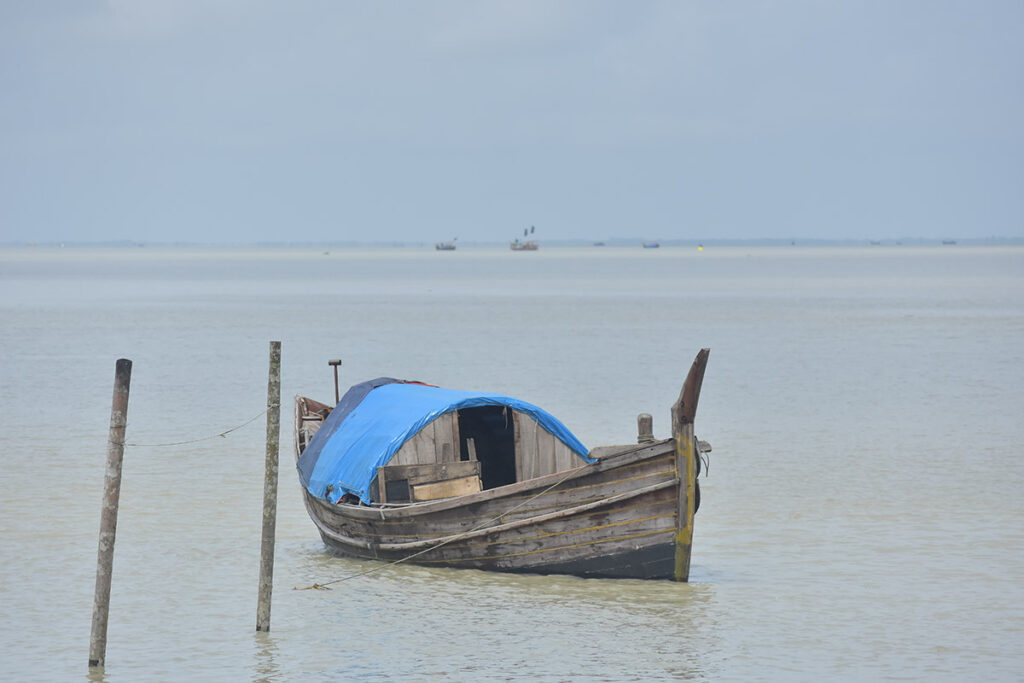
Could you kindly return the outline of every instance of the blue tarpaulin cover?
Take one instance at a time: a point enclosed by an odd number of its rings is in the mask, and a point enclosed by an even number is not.
[[[365,503],[370,503],[369,487],[379,467],[387,463],[407,441],[438,416],[464,408],[484,406],[505,406],[528,415],[587,462],[592,462],[587,449],[561,422],[545,411],[531,404],[501,394],[460,391],[389,378],[379,378],[352,387],[343,397],[311,440],[297,463],[301,482],[313,496],[337,503],[346,492],[356,495]]]

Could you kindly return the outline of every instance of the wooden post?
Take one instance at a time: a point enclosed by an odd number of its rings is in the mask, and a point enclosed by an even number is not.
[[[694,443],[694,419],[710,349],[704,348],[699,351],[690,369],[678,399],[671,409],[672,430],[676,445],[676,470],[680,481],[675,544],[673,580],[683,582],[688,581],[690,567],[695,503],[696,474],[695,469],[697,455]]]
[[[281,341],[270,341],[270,364],[268,385],[265,472],[260,571],[256,631],[269,631],[271,607],[277,503],[279,435],[280,429],[280,377]]]
[[[638,444],[649,443],[654,442],[653,429],[653,419],[652,415],[645,413],[639,414],[637,419],[638,423]]]
[[[116,363],[112,405],[109,431],[98,549],[96,580],[93,609],[89,659],[89,668],[104,668],[113,557],[119,501],[123,455],[132,361],[120,358]]]
[[[339,389],[339,383],[338,368],[343,362],[339,359],[334,360],[329,360],[328,364],[333,367],[334,377],[334,381],[335,395],[336,401],[335,405],[337,405],[340,400]]]

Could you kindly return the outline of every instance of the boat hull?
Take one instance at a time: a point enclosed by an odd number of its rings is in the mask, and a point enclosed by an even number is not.
[[[696,478],[699,471],[698,446],[692,427],[710,349],[700,349],[671,412],[673,438],[655,442],[648,431],[641,431],[642,444],[592,449],[589,464],[467,494],[413,503],[328,502],[302,489],[305,506],[327,546],[338,553],[364,559],[494,571],[623,578],[688,580],[694,517],[700,496]],[[332,408],[300,396],[295,402],[295,452],[297,460]]]
[[[390,508],[326,503],[304,491],[305,504],[326,545],[339,554],[360,558],[434,566],[470,568],[495,571],[624,578],[686,580],[689,564],[689,542],[680,548],[680,511],[686,508],[687,487],[679,485],[691,468],[681,468],[675,439],[627,448],[580,468],[457,498]]]

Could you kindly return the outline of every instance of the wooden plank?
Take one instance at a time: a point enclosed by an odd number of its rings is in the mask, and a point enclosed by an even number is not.
[[[379,477],[375,475],[368,485],[368,496],[369,496],[371,505],[375,505],[383,502],[380,497]],[[345,505],[339,501],[338,505]]]
[[[377,476],[380,501],[394,503],[433,500],[454,495],[467,495],[482,490],[478,483],[474,488],[466,484],[452,489],[461,491],[461,494],[443,494],[443,491],[434,492],[430,489],[423,489],[424,493],[418,497],[415,492],[418,485],[462,479],[473,479],[479,482],[479,463],[458,463],[452,462],[379,467]]]
[[[422,563],[440,563],[454,565],[461,563],[485,564],[499,564],[509,569],[524,569],[537,564],[555,564],[578,558],[584,558],[595,554],[594,547],[603,546],[602,552],[613,553],[628,549],[638,549],[649,544],[670,545],[673,531],[654,520],[642,520],[633,525],[610,530],[606,527],[600,527],[575,535],[570,532],[563,537],[551,532],[543,525],[536,535],[504,545],[494,542],[467,546],[455,541],[417,558]]]
[[[612,471],[661,457],[675,456],[675,440],[668,439],[651,444],[635,445],[629,451],[605,458],[596,463],[577,467],[569,471],[552,474],[498,488],[485,490],[462,499],[437,501],[410,508],[400,508],[386,511],[388,518],[394,520],[405,517],[416,518],[426,514],[497,500],[507,499],[511,496],[531,495],[531,492],[557,484],[582,479],[588,480],[596,474],[609,472],[611,476],[618,476]],[[332,505],[350,519],[380,519],[380,511],[374,508],[356,505]],[[309,496],[312,504],[317,506],[317,514],[320,514],[320,506],[315,498]]]
[[[400,466],[458,461],[460,457],[459,450],[457,446],[457,422],[454,418],[454,414],[446,414],[428,424],[405,443],[401,447],[392,458],[389,464]]]
[[[515,424],[517,431],[517,442],[516,447],[517,453],[521,453],[521,470],[518,474],[519,481],[523,481],[543,475],[539,465],[539,455],[537,441],[537,423],[529,416],[519,413],[515,413]]]
[[[594,501],[605,497],[627,493],[638,488],[676,479],[676,474],[673,460],[666,458],[649,467],[645,465],[600,475],[577,482],[567,482],[552,490],[540,489],[524,495],[517,495],[480,503],[474,506],[472,516],[476,524],[483,520],[501,518],[504,522],[528,518],[535,515]],[[421,518],[433,530],[449,530],[461,528],[466,518],[466,511],[455,509],[437,512]]]
[[[409,447],[411,454],[411,459],[408,464],[419,464],[431,462],[435,462],[433,451],[432,424],[427,424],[411,438],[406,443],[403,448]],[[429,450],[430,455],[429,460],[424,458],[424,454]]]
[[[417,462],[422,463],[431,463],[438,462],[436,440],[436,420],[427,424],[416,437],[422,436],[418,443],[417,454]]]
[[[460,435],[458,413],[451,413],[451,438],[454,460],[457,461],[462,461]]]
[[[432,427],[429,424],[403,444],[388,463],[392,465],[404,465],[427,464],[436,462]]]
[[[481,491],[481,481],[479,475],[475,475],[416,485],[411,486],[411,497],[414,502],[432,500],[470,494]]]
[[[604,472],[594,473],[577,481],[569,481],[562,484],[567,488],[541,489],[522,495],[508,495],[495,499],[476,503],[470,512],[465,506],[438,508],[437,502],[425,503],[408,508],[381,511],[359,506],[356,511],[376,513],[364,518],[356,518],[352,513],[354,507],[315,503],[316,513],[330,528],[344,527],[346,535],[383,543],[402,542],[461,533],[480,526],[493,527],[499,523],[514,522],[618,496],[661,483],[677,481],[673,456],[663,456]],[[677,501],[677,484],[652,499],[645,498],[642,505],[647,506],[660,500],[664,501],[664,509],[657,514],[673,518],[665,523],[674,530]],[[647,516],[654,513],[639,509],[638,504],[630,506],[638,515]],[[400,511],[422,511],[415,518],[399,515]],[[477,497],[472,495],[447,501],[458,504]],[[614,514],[603,507],[600,514]]]
[[[433,422],[434,428],[434,432],[435,462],[451,462],[459,459],[455,454],[454,443],[452,439],[452,430],[451,426],[453,421],[454,413],[448,413],[439,417]]]
[[[524,424],[528,425],[532,435],[530,439],[530,447],[534,455],[534,470],[533,477],[542,476],[549,473],[545,471],[542,462],[542,456],[540,446],[540,435],[543,431],[535,420],[529,417],[524,415]]]
[[[695,467],[695,453],[693,441],[693,422],[680,422],[676,431],[677,455],[677,468],[679,472],[678,512],[676,529],[673,580],[687,582],[690,568],[694,511]]]
[[[665,579],[671,577],[671,539],[665,540],[667,533],[662,531],[648,531],[622,538],[600,539],[571,548],[549,548],[498,555],[451,557],[418,556],[415,563],[435,566],[466,567],[488,570],[521,572],[560,573],[597,577]],[[365,559],[399,560],[404,555],[352,547],[339,542],[324,534],[324,543],[348,555]]]
[[[490,551],[503,544],[521,545],[528,542],[532,548],[563,545],[576,542],[586,542],[592,537],[607,536],[609,529],[617,529],[612,535],[629,535],[639,528],[672,532],[674,528],[673,493],[674,482],[669,481],[568,508],[559,509],[532,517],[460,534],[461,539],[483,539],[483,543],[475,543],[478,552],[485,547]],[[432,544],[436,539],[401,545],[409,549]]]
[[[378,483],[378,498],[379,502],[383,503],[387,502],[386,489],[386,478],[382,472],[383,467],[378,467],[378,475],[376,479]]]
[[[385,476],[388,480],[407,479],[411,486],[424,483],[435,482],[471,476],[479,476],[480,470],[480,463],[476,461],[456,462],[428,464],[418,464],[394,466],[385,466],[378,469],[378,476]]]
[[[564,471],[573,468],[584,461],[570,448],[560,440],[554,438],[555,454],[555,471]]]
[[[562,520],[568,517],[576,517],[591,524],[589,531],[600,531],[600,524],[594,524],[594,518],[587,514],[591,511],[610,506],[622,501],[640,498],[658,491],[670,491],[677,484],[671,480],[661,483],[572,508],[558,510],[526,520],[501,524],[496,527],[468,531],[458,535],[458,539],[465,540],[500,534],[531,527],[538,528],[542,523]],[[438,539],[425,540],[402,543],[377,543],[377,547],[382,550],[406,551],[427,548],[437,543]],[[636,521],[646,525],[647,529],[657,533],[674,532],[674,519],[670,519],[667,523],[657,523],[654,515]],[[537,548],[543,548],[548,537],[554,535],[550,533],[535,534],[527,529],[531,539],[535,543]],[[337,532],[331,532],[332,536],[339,540],[344,539],[357,545],[368,547],[372,544]],[[559,539],[554,547],[565,546],[568,539]],[[450,553],[455,548],[451,545],[447,545],[445,551]],[[663,500],[672,501],[673,496],[669,495]],[[625,517],[623,521],[629,521],[629,517]]]
[[[560,470],[556,467],[555,442],[556,440],[554,436],[542,428],[536,429],[536,437],[538,456],[538,475],[551,474]]]
[[[630,445],[614,446],[602,446],[593,448],[588,454],[592,459],[601,459],[631,451],[638,447],[634,444],[628,444]]]
[[[693,424],[710,350],[704,347],[698,353],[685,380],[679,396],[671,410],[673,435],[677,435],[683,424]]]
[[[415,446],[409,442],[405,442],[394,455],[389,462],[393,465],[407,465],[416,464],[415,455]]]
[[[513,411],[513,432],[516,481],[521,482],[528,478],[524,470],[524,450],[521,445],[522,441],[521,436],[521,429],[522,417],[519,412]]]

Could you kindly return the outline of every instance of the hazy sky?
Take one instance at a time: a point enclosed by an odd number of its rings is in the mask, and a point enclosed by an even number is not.
[[[644,1],[372,2],[236,0],[5,0],[0,12],[0,242],[109,240],[230,242],[348,240],[507,240],[532,223],[541,238],[965,237],[1024,236],[1024,1]]]

